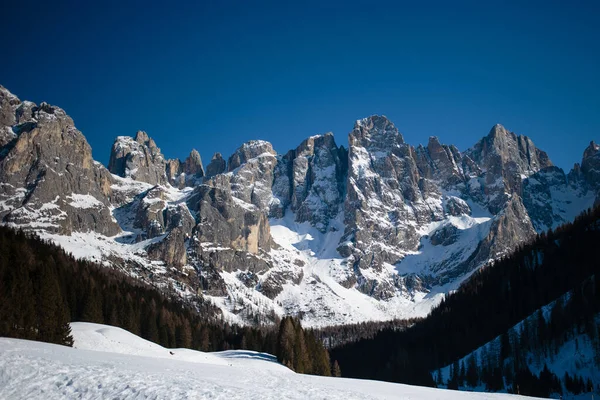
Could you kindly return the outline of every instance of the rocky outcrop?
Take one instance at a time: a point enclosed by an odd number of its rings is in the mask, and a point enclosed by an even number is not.
[[[309,222],[319,230],[325,232],[331,219],[339,213],[343,201],[344,189],[344,184],[347,172],[347,154],[345,148],[338,148],[332,133],[322,135],[313,136],[302,142],[298,148],[290,151],[278,160],[273,188],[274,201],[271,205],[270,214],[275,217],[282,217],[288,207],[293,211],[297,222]]]
[[[173,187],[179,188],[183,188],[185,185],[185,174],[183,174],[183,163],[178,159],[170,159],[166,161],[166,175],[169,182]]]
[[[490,261],[510,254],[519,244],[526,243],[534,238],[536,233],[521,198],[515,194],[511,198],[506,204],[504,208],[493,221],[488,234],[479,244],[462,268],[449,271],[443,279],[445,280],[454,279],[483,265]]]
[[[421,179],[416,162],[416,154],[413,148],[405,143],[402,136],[391,122],[385,117],[373,116],[357,122],[349,137],[347,192],[344,206],[346,231],[345,235],[346,247],[351,246],[352,250],[341,248],[343,252],[352,253],[361,268],[374,267],[378,270],[384,262],[395,263],[401,259],[405,251],[415,249],[419,242],[419,236],[415,224],[427,224],[434,218],[440,218],[444,210],[438,209],[433,210],[425,201],[419,185]]]
[[[103,166],[92,159],[91,149],[84,136],[76,129],[72,120],[62,109],[43,103],[39,106],[29,102],[22,103],[3,87],[0,91],[2,122],[10,124],[0,126],[0,131],[15,133],[0,150],[0,199],[2,206],[0,217],[4,223],[40,228],[63,234],[69,234],[75,231],[93,231],[111,236],[121,231],[110,213],[111,176]]]
[[[482,186],[484,196],[482,200],[487,203],[490,211],[494,214],[498,213],[509,199],[512,193],[522,196],[522,183],[523,179],[545,168],[553,165],[546,153],[536,148],[532,141],[527,137],[522,135],[518,136],[512,132],[507,131],[502,125],[497,124],[492,129],[489,134],[478,142],[473,148],[465,152],[481,169],[483,173],[473,192],[478,191]]]
[[[226,170],[226,162],[222,157],[221,153],[217,152],[213,156],[211,160],[206,169],[206,178],[210,178],[218,174],[224,173]]]
[[[592,141],[589,146],[585,149],[582,160],[581,165],[581,173],[584,178],[589,186],[597,190],[600,189],[600,145],[599,145]]]
[[[171,230],[162,241],[151,244],[148,248],[148,254],[151,259],[161,260],[165,262],[167,266],[171,266],[176,268],[180,268],[187,264],[187,255],[186,242],[190,237],[185,228],[177,226]]]
[[[189,177],[193,179],[198,179],[204,177],[204,169],[202,163],[201,157],[197,150],[193,149],[190,154],[186,159],[183,166],[183,172]]]
[[[270,231],[267,216],[257,206],[237,197],[236,195],[245,195],[244,191],[234,191],[234,176],[222,174],[217,175],[196,188],[188,201],[189,208],[196,213],[198,222],[195,228],[195,237],[199,245],[209,244],[214,247],[230,248],[236,250],[256,254],[260,251],[269,251],[271,244]],[[197,250],[202,255],[202,247]],[[236,185],[241,185],[238,180]]]
[[[121,177],[125,177],[144,182],[154,185],[159,183],[163,185],[167,183],[166,169],[166,161],[160,150],[154,141],[144,131],[138,131],[135,138],[124,136],[117,137],[113,145],[108,166],[108,170],[112,173]]]
[[[166,162],[166,173],[170,184],[175,187],[181,189],[187,186],[192,187],[201,183],[205,174],[200,155],[197,150],[193,149],[193,150],[183,163],[178,159],[171,159]]]
[[[445,188],[465,182],[466,178],[470,172],[478,173],[476,165],[468,157],[464,157],[456,147],[440,144],[438,137],[430,137],[427,147],[420,145],[416,148],[416,162],[420,176],[425,179],[440,181],[443,187]]]

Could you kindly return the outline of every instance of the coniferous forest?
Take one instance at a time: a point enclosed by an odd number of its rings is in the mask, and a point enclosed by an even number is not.
[[[34,340],[72,346],[73,342],[69,325],[70,321],[92,322],[120,327],[153,342],[169,348],[181,347],[205,351],[216,351],[232,349],[246,349],[274,354],[286,365],[298,372],[323,375],[330,375],[334,365],[330,365],[328,352],[312,331],[304,330],[298,320],[284,319],[279,330],[275,327],[242,327],[230,324],[217,317],[219,310],[210,303],[199,299],[193,304],[184,304],[178,299],[169,298],[155,288],[140,283],[118,271],[73,258],[57,246],[43,241],[34,235],[0,226],[0,328],[0,336]],[[288,325],[293,325],[293,336],[289,338]]]
[[[529,352],[547,354],[557,351],[560,345],[579,334],[586,334],[595,350],[596,369],[600,367],[600,349],[597,318],[600,311],[600,262],[598,258],[597,247],[600,242],[600,207],[585,212],[573,222],[541,235],[533,242],[522,246],[513,253],[476,272],[453,294],[449,296],[425,318],[404,331],[384,329],[373,337],[333,348],[330,355],[341,363],[343,376],[365,378],[432,386],[439,384],[452,388],[484,386],[488,390],[505,390],[525,394],[542,396],[561,392],[563,387],[572,393],[599,388],[575,376],[554,376],[546,367],[538,374],[533,374],[522,356]],[[496,352],[484,354],[483,363],[474,358],[456,362],[500,335],[501,345]],[[450,381],[442,381],[439,370],[452,365]],[[538,310],[551,302],[547,318],[543,318]],[[524,319],[528,319],[517,331],[512,328]]]

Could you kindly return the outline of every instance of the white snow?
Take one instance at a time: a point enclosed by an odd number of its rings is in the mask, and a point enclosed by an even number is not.
[[[68,203],[75,208],[87,209],[101,207],[103,207],[103,204],[90,194],[81,194],[73,193],[66,198],[72,200]]]
[[[343,221],[343,214],[330,221],[330,231],[324,234],[308,223],[296,223],[294,214],[288,211],[283,219],[270,219],[271,234],[275,242],[282,247],[271,251],[271,256],[281,265],[294,265],[293,260],[300,260],[303,264],[302,268],[303,278],[299,285],[289,282],[284,285],[284,290],[274,299],[281,304],[287,315],[302,315],[303,326],[319,326],[354,323],[366,321],[425,316],[442,298],[434,297],[426,293],[418,293],[413,296],[406,296],[397,291],[394,297],[384,301],[378,300],[359,291],[355,287],[346,288],[340,283],[352,275],[352,267],[335,250],[344,232]],[[368,278],[387,280],[396,273],[393,266],[387,264],[381,273],[365,270],[361,272]]]
[[[248,351],[230,351],[215,353],[206,353],[184,349],[166,349],[118,328],[98,324],[72,323],[76,348],[23,340],[0,338],[0,398],[7,399],[142,399],[374,399],[473,400],[516,399],[522,397],[502,394],[460,392],[365,380],[322,377],[297,374],[277,363],[272,355]]]

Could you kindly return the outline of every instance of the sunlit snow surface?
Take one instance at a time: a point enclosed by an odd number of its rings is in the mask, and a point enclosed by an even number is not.
[[[451,399],[475,400],[521,398],[503,394],[459,392],[364,380],[321,377],[297,374],[277,363],[272,355],[247,351],[231,351],[215,353],[205,353],[182,349],[167,349],[144,340],[121,329],[103,325],[83,323],[72,323],[75,349],[46,343],[0,338],[0,398],[5,399],[268,399]]]
[[[304,277],[300,285],[286,284],[283,291],[276,299],[281,304],[288,314],[296,315],[300,312],[303,316],[303,326],[318,326],[360,322],[368,320],[383,320],[426,315],[433,305],[442,299],[431,297],[424,293],[418,293],[413,299],[398,295],[388,300],[381,301],[362,293],[354,288],[346,288],[339,283],[352,274],[352,265],[345,265],[345,260],[337,254],[336,247],[344,231],[341,215],[330,223],[330,231],[324,235],[308,223],[295,223],[293,214],[288,212],[283,219],[270,219],[272,238],[281,247],[271,252],[274,258],[291,259],[298,257],[305,263],[303,270]],[[388,277],[395,273],[393,266],[387,265],[381,276]],[[370,271],[362,271],[366,275]]]

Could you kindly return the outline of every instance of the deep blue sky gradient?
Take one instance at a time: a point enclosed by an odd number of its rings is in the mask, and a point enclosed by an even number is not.
[[[569,169],[580,157],[590,140],[600,140],[600,1],[388,2],[264,2],[252,1],[92,2],[82,1],[66,2],[58,1],[4,2],[0,7],[2,19],[2,60],[0,64],[0,83],[22,99],[59,105],[71,115],[92,146],[95,158],[107,164],[111,144],[117,135],[134,135],[137,130],[147,130],[168,158],[185,158],[192,148],[198,149],[206,165],[216,150],[228,157],[243,142],[252,139],[270,140],[278,152],[288,151],[308,136],[333,130],[337,143],[347,145],[347,136],[355,120],[372,114],[387,114],[411,144],[425,143],[432,134],[465,150],[486,134],[496,122],[517,133],[527,135],[561,167]]]

